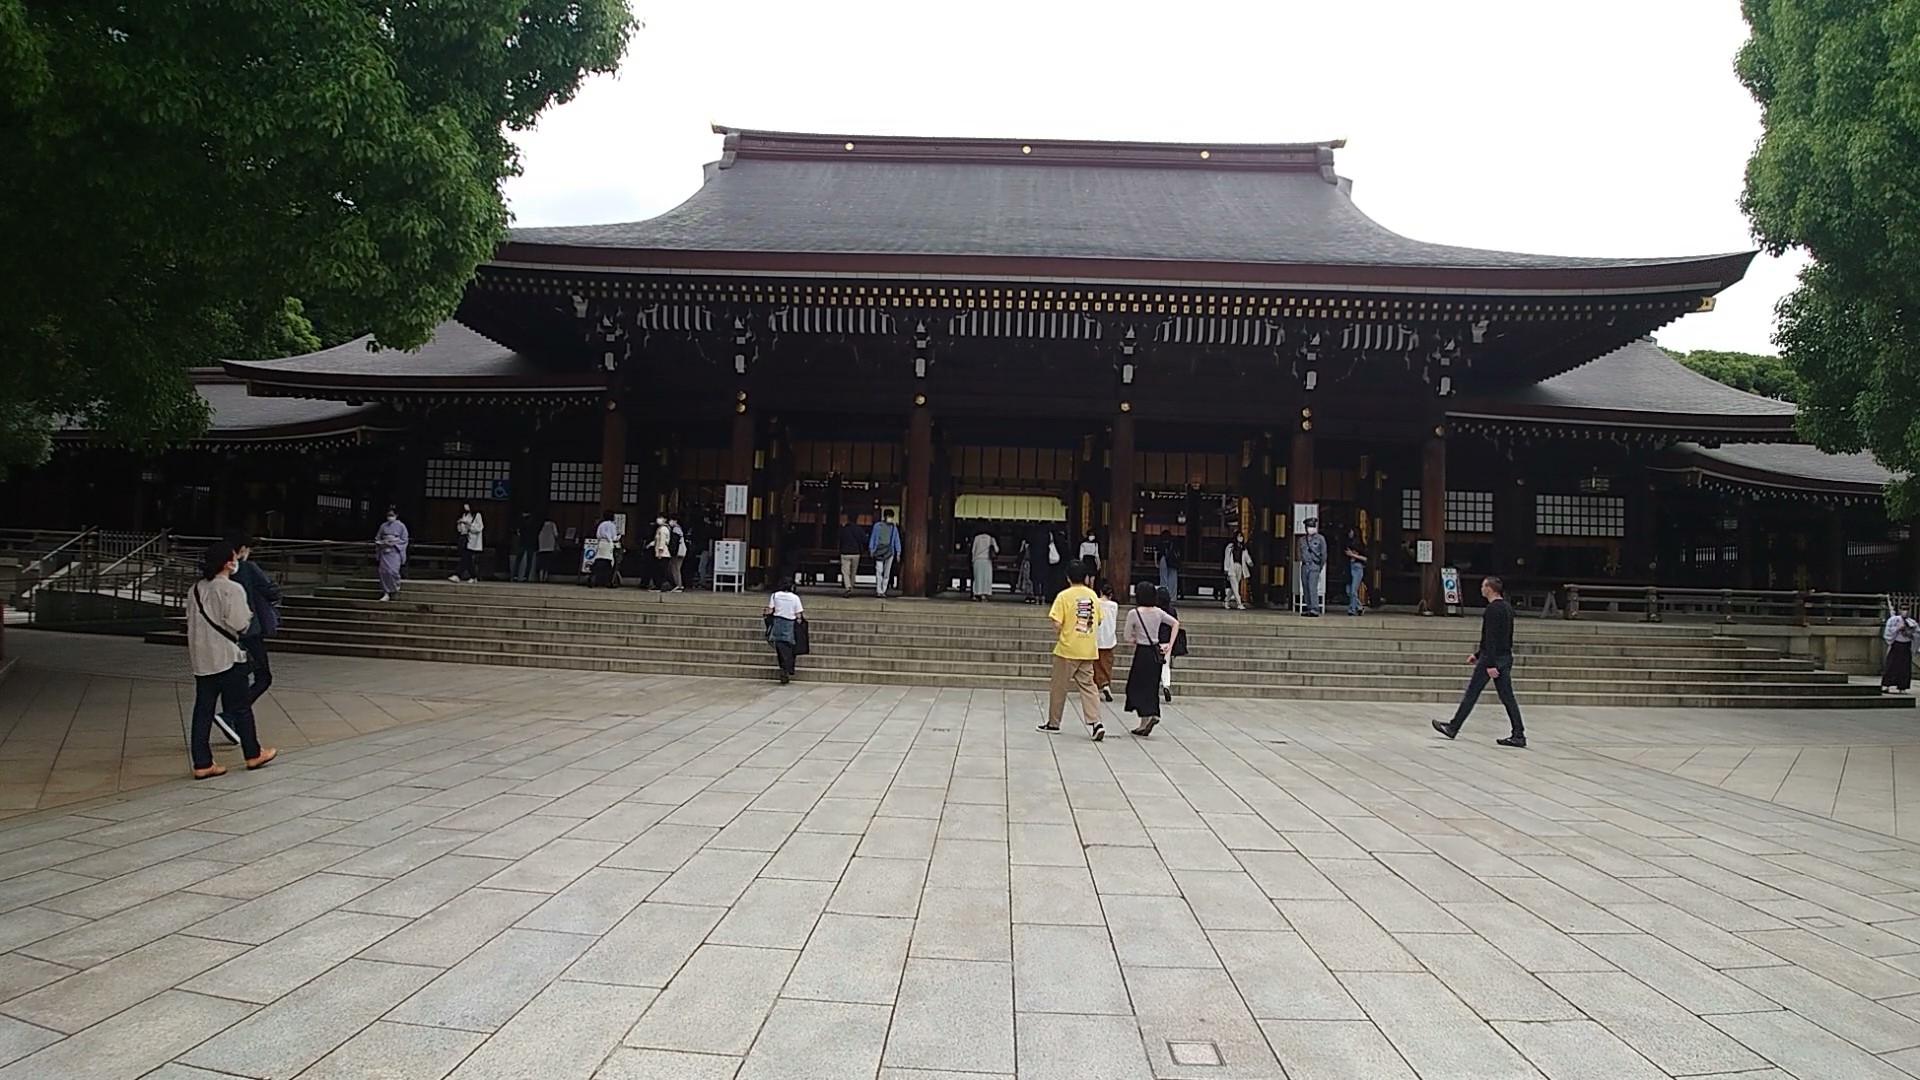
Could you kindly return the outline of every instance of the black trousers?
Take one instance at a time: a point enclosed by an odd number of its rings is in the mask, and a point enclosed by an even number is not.
[[[1912,665],[1913,643],[1896,641],[1889,645],[1883,668],[1882,687],[1889,687],[1901,690],[1911,689],[1912,680]]]
[[[218,674],[196,676],[196,692],[192,715],[190,738],[191,759],[194,769],[205,769],[214,764],[209,740],[216,700],[227,723],[240,738],[244,755],[249,759],[259,756],[260,750],[249,694],[247,663],[241,662]]]
[[[1519,707],[1511,688],[1512,656],[1493,658],[1482,658],[1475,664],[1471,678],[1450,727],[1455,733],[1461,728],[1490,679],[1494,684],[1499,698],[1505,709],[1511,725],[1513,738],[1524,738],[1524,728]],[[1499,670],[1498,678],[1490,678],[1489,667]]]
[[[795,645],[790,643],[776,641],[772,643],[776,654],[779,669],[783,674],[790,675],[794,674],[796,658]]]
[[[476,557],[478,553],[462,545],[459,551],[456,575],[463,580],[471,581],[476,578]]]
[[[248,694],[249,707],[268,691],[273,681],[267,646],[262,635],[241,637],[240,644],[247,655],[251,678]]]

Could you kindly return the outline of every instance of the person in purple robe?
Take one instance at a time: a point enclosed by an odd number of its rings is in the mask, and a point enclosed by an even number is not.
[[[385,519],[377,529],[374,541],[376,548],[378,576],[382,592],[380,601],[389,601],[398,595],[401,578],[401,568],[405,565],[410,533],[404,523],[399,520],[396,507],[389,506]]]

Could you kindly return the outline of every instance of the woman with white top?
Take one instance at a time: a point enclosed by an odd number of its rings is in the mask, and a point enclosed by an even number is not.
[[[788,684],[795,671],[795,666],[798,624],[805,621],[804,606],[794,590],[794,581],[786,578],[769,598],[765,611],[767,639],[775,651],[779,669],[780,684]]]
[[[207,549],[202,559],[201,578],[190,587],[184,607],[189,661],[196,685],[189,740],[193,779],[200,780],[222,775],[228,770],[213,761],[209,739],[217,700],[228,727],[239,737],[248,770],[262,768],[275,758],[277,750],[259,746],[249,690],[249,663],[239,639],[254,620],[245,589],[230,577],[237,565],[235,549],[222,541]]]
[[[1098,573],[1101,557],[1100,546],[1094,532],[1089,531],[1079,546],[1078,556],[1091,572]]]
[[[1140,716],[1140,723],[1131,734],[1147,737],[1159,721],[1161,713],[1162,676],[1172,649],[1172,642],[1179,633],[1179,621],[1162,606],[1164,590],[1151,582],[1139,582],[1135,588],[1135,606],[1126,620],[1127,641],[1135,647],[1126,688],[1124,709]]]
[[[983,528],[972,538],[970,554],[971,563],[970,598],[977,603],[989,600],[993,591],[993,559],[998,553],[997,539],[987,529]]]
[[[1244,536],[1238,535],[1226,545],[1223,560],[1223,567],[1227,581],[1226,593],[1223,603],[1224,608],[1246,610],[1246,605],[1242,591],[1245,582],[1251,574],[1252,564],[1251,554],[1246,546]]]
[[[456,525],[457,533],[463,538],[460,546],[458,566],[455,574],[449,577],[449,581],[472,583],[477,580],[477,565],[480,553],[484,551],[484,531],[485,525],[483,515],[472,507],[471,503],[463,503],[463,512]]]
[[[558,534],[557,526],[550,516],[545,516],[538,535],[538,555],[537,570],[538,580],[542,582],[549,581],[552,570],[552,565],[556,557]]]
[[[1109,582],[1102,582],[1098,588],[1101,617],[1095,629],[1097,657],[1093,676],[1104,701],[1112,701],[1111,680],[1114,664],[1119,618],[1119,606],[1113,595],[1113,585]]]
[[[619,583],[618,566],[621,544],[621,533],[614,511],[603,511],[601,523],[596,527],[594,552],[595,556],[589,572],[589,586],[617,587]]]

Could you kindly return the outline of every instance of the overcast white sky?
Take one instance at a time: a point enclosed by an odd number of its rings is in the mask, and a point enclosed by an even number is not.
[[[506,187],[518,225],[560,225],[636,220],[665,211],[692,193],[720,145],[709,124],[839,133],[1247,142],[1349,139],[1336,159],[1362,209],[1391,229],[1427,241],[1567,255],[1642,256],[1714,254],[1753,247],[1737,203],[1745,160],[1759,133],[1758,109],[1732,75],[1731,60],[1746,33],[1736,0],[1614,0],[1604,5],[1528,0],[1187,0],[1177,3],[1118,0],[979,0],[962,6],[894,0],[633,0],[645,22],[618,77],[598,79],[523,138],[525,173]],[[1668,347],[1772,351],[1773,305],[1792,285],[1800,260],[1761,258],[1714,312],[1688,316],[1658,335]]]

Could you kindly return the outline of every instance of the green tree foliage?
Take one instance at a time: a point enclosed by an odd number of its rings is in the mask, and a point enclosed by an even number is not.
[[[0,0],[0,401],[0,468],[43,458],[52,424],[69,416],[112,439],[147,448],[192,438],[207,422],[184,369],[230,357],[282,355],[320,345],[306,311],[324,312],[327,327],[371,330],[386,347],[416,348],[455,307],[475,268],[503,237],[507,216],[499,186],[518,166],[508,133],[530,127],[547,107],[570,99],[586,75],[615,68],[635,24],[623,0]]]
[[[1795,374],[1788,362],[1780,356],[1716,350],[1696,350],[1692,352],[1669,352],[1673,356],[1690,369],[1731,387],[1762,396],[1796,402],[1799,390]]]
[[[1802,433],[1824,449],[1839,452],[1869,449],[1881,463],[1904,478],[1889,489],[1889,510],[1903,519],[1920,512],[1920,277],[1920,0],[1742,0],[1751,35],[1736,61],[1739,77],[1763,108],[1764,135],[1748,165],[1743,203],[1758,238],[1770,252],[1804,248],[1814,259],[1780,309],[1776,342],[1799,379]]]

